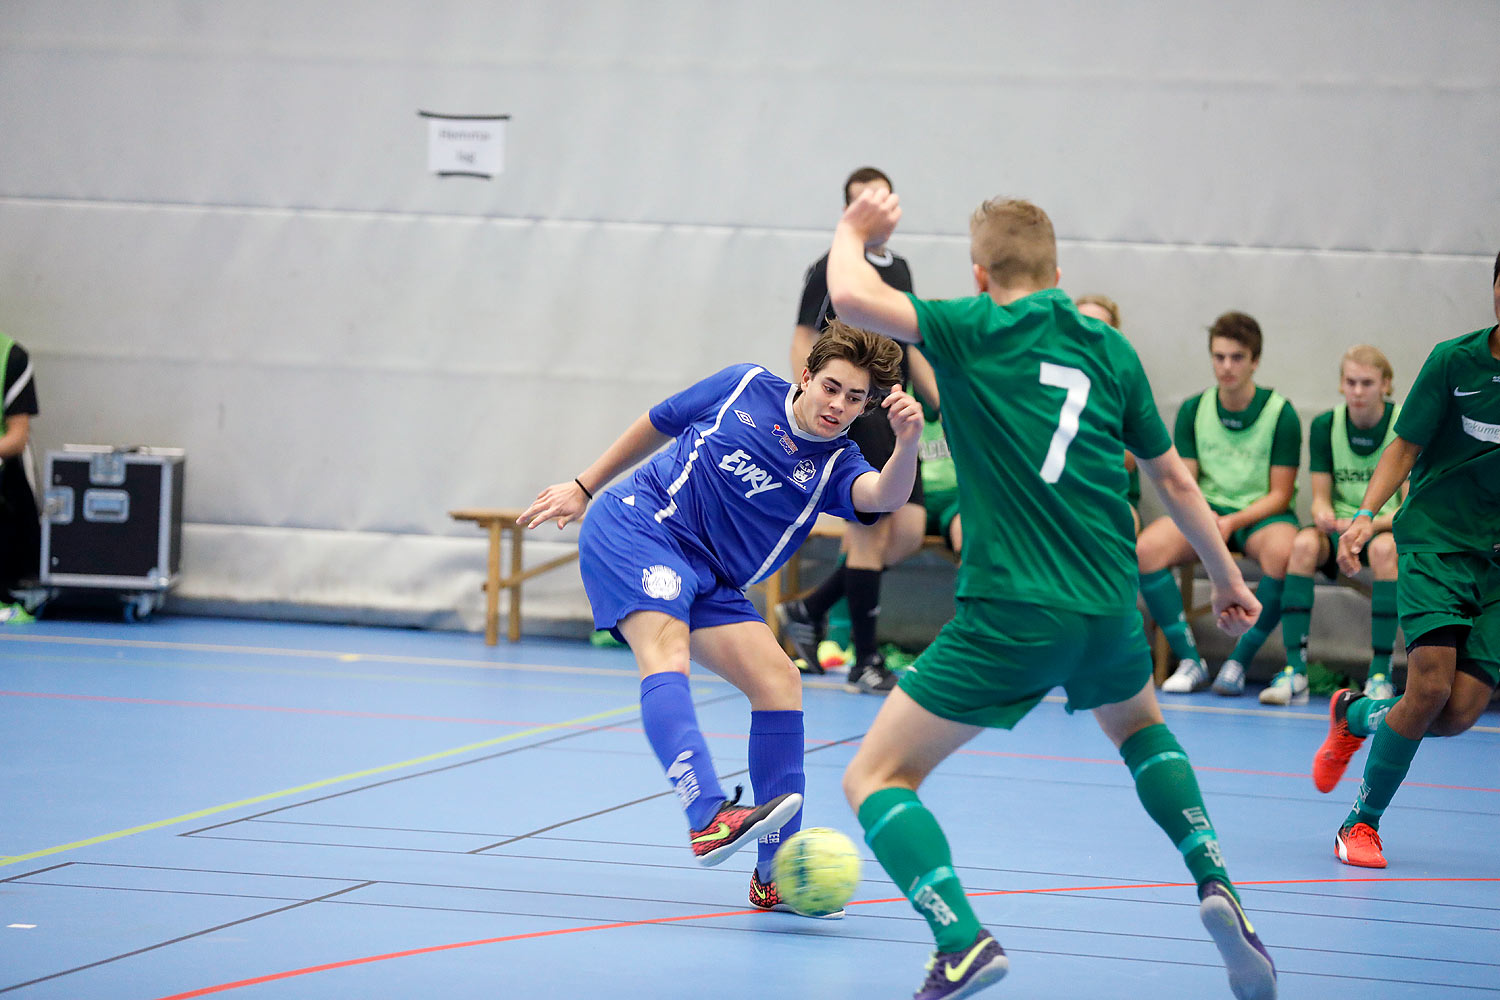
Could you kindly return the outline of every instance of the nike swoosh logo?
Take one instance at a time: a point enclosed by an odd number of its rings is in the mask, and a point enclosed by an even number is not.
[[[989,938],[976,944],[956,967],[949,962],[945,968],[945,974],[949,982],[958,982],[966,974],[970,967],[989,942]]]
[[[1464,391],[1454,388],[1453,395],[1457,397],[1467,396],[1477,394],[1482,390]]]
[[[692,843],[714,843],[728,839],[732,832],[730,826],[721,820],[716,829],[692,838]]]

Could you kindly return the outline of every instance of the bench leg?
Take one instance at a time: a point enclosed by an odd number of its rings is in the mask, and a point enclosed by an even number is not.
[[[500,569],[500,553],[502,533],[502,525],[497,521],[493,521],[488,525],[489,541],[487,572],[485,627],[485,641],[487,645],[496,645],[498,640],[498,612]]]
[[[779,623],[775,614],[775,608],[782,600],[782,576],[783,570],[779,569],[764,581],[765,617],[770,628],[777,640],[781,639]]]
[[[1163,630],[1153,620],[1151,632],[1151,647],[1153,662],[1153,679],[1157,688],[1170,676],[1171,650]]]
[[[508,626],[508,640],[513,643],[521,638],[521,578],[523,566],[523,530],[520,524],[512,524],[511,529],[511,579],[517,581],[509,587],[508,607],[509,611]]]

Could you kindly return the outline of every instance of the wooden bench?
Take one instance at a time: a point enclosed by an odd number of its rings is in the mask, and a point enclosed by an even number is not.
[[[764,589],[766,619],[776,637],[793,654],[782,634],[773,609],[780,603],[801,591],[800,569],[801,548],[777,572],[756,586]],[[846,520],[828,515],[820,515],[807,539],[821,538],[843,540],[848,524]],[[948,548],[946,540],[942,536],[928,535],[923,538],[922,551],[937,551],[957,565],[959,558]]]
[[[1192,620],[1203,615],[1211,615],[1212,607],[1208,599],[1211,589],[1204,590],[1204,600],[1198,602],[1195,597],[1196,584],[1199,578],[1200,562],[1194,560],[1175,568],[1178,574],[1182,605],[1190,628]],[[1171,673],[1174,667],[1173,656],[1164,632],[1156,622],[1152,621],[1150,629],[1155,681],[1158,687]],[[1372,590],[1369,584],[1360,579],[1352,579],[1340,574],[1335,583],[1340,586],[1355,590],[1367,598],[1371,598]],[[1208,583],[1205,575],[1203,582]]]
[[[507,638],[512,642],[518,641],[521,635],[522,583],[526,580],[572,562],[579,558],[576,549],[528,569],[524,568],[523,549],[526,529],[516,522],[522,512],[522,508],[466,508],[449,511],[450,517],[460,521],[472,521],[488,533],[489,543],[486,581],[483,586],[486,595],[485,628],[485,643],[493,646],[498,642],[499,598],[501,589],[509,592]],[[510,572],[503,579],[500,575],[502,535],[507,532],[510,536]]]

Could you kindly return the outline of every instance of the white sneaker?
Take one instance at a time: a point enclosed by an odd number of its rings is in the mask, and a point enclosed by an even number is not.
[[[1212,685],[1212,690],[1217,694],[1224,696],[1239,696],[1243,694],[1245,686],[1245,669],[1243,664],[1236,660],[1231,659],[1224,662]]]
[[[1196,659],[1183,659],[1179,663],[1174,673],[1161,684],[1161,691],[1168,693],[1190,693],[1201,690],[1206,686],[1208,679],[1207,673],[1201,662]]]
[[[1307,676],[1288,666],[1272,680],[1271,684],[1260,693],[1259,699],[1262,704],[1275,705],[1297,705],[1307,703],[1309,697]]]
[[[1395,690],[1392,683],[1385,674],[1373,674],[1368,677],[1363,688],[1364,696],[1372,699],[1383,700],[1395,697]]]

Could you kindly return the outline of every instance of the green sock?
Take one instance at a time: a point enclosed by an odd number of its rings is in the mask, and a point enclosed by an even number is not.
[[[1395,581],[1376,581],[1372,584],[1371,633],[1372,656],[1369,675],[1388,674],[1397,623],[1397,585]]]
[[[865,831],[865,838],[881,865],[930,925],[940,952],[956,951],[972,945],[981,928],[955,872],[948,843],[938,823],[913,791],[902,788],[885,788],[869,796],[858,809],[858,819]]]
[[[1287,659],[1287,666],[1304,675],[1307,671],[1306,655],[1314,595],[1314,581],[1312,577],[1289,573],[1285,579],[1282,600],[1282,629]]]
[[[1382,815],[1405,777],[1421,741],[1408,739],[1395,732],[1382,717],[1372,740],[1360,791],[1353,808],[1343,825],[1347,827],[1363,821],[1377,830]]]
[[[1280,621],[1284,581],[1263,575],[1256,589],[1256,595],[1262,605],[1262,612],[1250,629],[1242,635],[1231,653],[1230,658],[1248,666],[1260,648]]]
[[[1135,782],[1137,793],[1146,811],[1177,847],[1196,884],[1200,886],[1210,878],[1219,880],[1239,898],[1226,872],[1216,834],[1206,811],[1195,775],[1185,752],[1165,724],[1155,724],[1138,731],[1121,746],[1120,753]]]
[[[1201,659],[1192,631],[1185,617],[1179,585],[1168,568],[1140,576],[1139,588],[1153,619],[1163,631],[1175,656],[1179,659]]]
[[[1399,697],[1378,700],[1365,697],[1358,697],[1347,708],[1346,721],[1351,733],[1362,738],[1370,736],[1381,724],[1387,711],[1399,701]]]

